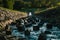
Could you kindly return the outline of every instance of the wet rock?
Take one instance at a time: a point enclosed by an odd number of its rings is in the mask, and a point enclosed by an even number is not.
[[[13,22],[9,25],[17,25],[15,24],[17,23]]]
[[[5,27],[5,31],[8,29],[9,25],[6,25]]]
[[[38,40],[46,40],[46,34],[45,33],[41,33],[38,38]]]
[[[17,28],[19,32],[23,32],[25,29],[23,25],[18,25]]]
[[[11,31],[6,31],[6,35],[11,35]]]
[[[17,40],[26,40],[26,38],[20,38]]]
[[[41,27],[43,26],[43,23],[39,23],[38,26]]]
[[[19,20],[16,20],[16,24],[17,23],[21,24],[22,20],[21,19],[17,19]]]
[[[51,34],[51,32],[50,31],[46,31],[43,33],[47,34]]]
[[[33,26],[33,30],[36,31],[40,30],[39,29],[39,26]]]
[[[29,36],[30,35],[30,31],[28,30],[26,30],[25,33],[25,35]]]
[[[44,23],[44,20],[41,20],[38,25],[40,27],[42,27]]]
[[[11,35],[11,31],[9,25],[6,25],[5,29],[6,33],[6,35]]]
[[[0,36],[0,40],[6,40],[4,36]]]
[[[38,17],[34,16],[33,19],[35,22],[39,22],[39,21]]]
[[[60,25],[56,26],[60,29]]]
[[[52,24],[48,23],[47,25],[47,29],[52,29]]]
[[[31,27],[33,25],[29,23],[24,25],[26,26],[24,27]]]
[[[28,23],[36,24],[36,22],[33,17],[29,17],[27,21],[28,21]]]

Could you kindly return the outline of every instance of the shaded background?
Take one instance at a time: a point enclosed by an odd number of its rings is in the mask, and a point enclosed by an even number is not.
[[[60,5],[60,0],[0,0],[0,7],[4,7],[10,9],[21,11],[23,11],[27,12],[27,10],[30,11],[32,11],[33,8],[34,11],[44,9],[51,7]]]

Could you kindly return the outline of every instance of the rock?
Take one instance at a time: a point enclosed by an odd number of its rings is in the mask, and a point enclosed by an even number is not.
[[[36,31],[40,30],[39,29],[39,26],[33,26],[33,30]]]
[[[43,33],[47,34],[51,34],[51,32],[50,31],[46,31]]]
[[[4,27],[8,24],[11,24],[11,22],[14,22],[19,19],[25,17],[27,17],[27,14],[24,12],[15,11],[4,8],[0,7],[0,26],[1,24],[2,28],[6,28]]]
[[[38,38],[38,40],[46,40],[46,34],[45,33],[41,33]]]
[[[30,35],[30,31],[28,30],[26,30],[25,33],[25,35],[29,36]]]
[[[48,23],[47,25],[47,29],[52,29],[52,24]]]
[[[26,26],[24,27],[31,27],[33,25],[29,23],[24,25]]]
[[[4,36],[0,36],[0,40],[6,40]]]
[[[6,31],[6,35],[11,35],[11,31]]]
[[[26,38],[20,38],[17,40],[26,40]]]
[[[23,32],[25,29],[23,25],[18,25],[17,28],[19,32]]]
[[[9,25],[17,25],[15,24],[17,23],[13,22]]]

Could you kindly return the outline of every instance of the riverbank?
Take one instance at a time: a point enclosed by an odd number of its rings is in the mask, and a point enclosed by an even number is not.
[[[18,19],[25,17],[27,17],[27,13],[23,12],[16,11],[4,8],[0,7],[0,27],[3,27],[3,29],[6,25],[11,23],[12,22],[13,22]]]

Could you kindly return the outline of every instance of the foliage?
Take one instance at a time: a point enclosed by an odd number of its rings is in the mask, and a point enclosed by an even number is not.
[[[3,6],[2,1],[3,0],[0,0],[0,6]]]
[[[24,9],[29,8],[41,8],[39,9],[44,8],[49,8],[50,7],[59,5],[60,6],[59,2],[60,4],[60,0],[0,0],[0,6],[4,5],[2,6],[10,9],[21,10],[22,8],[26,8]]]
[[[1,5],[2,4],[4,5],[1,7],[10,8],[8,9],[13,9],[13,0],[4,0],[0,1]]]
[[[13,9],[13,0],[7,0],[7,5],[9,9]]]

